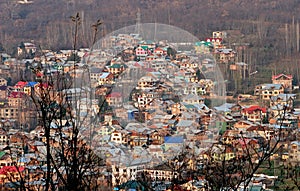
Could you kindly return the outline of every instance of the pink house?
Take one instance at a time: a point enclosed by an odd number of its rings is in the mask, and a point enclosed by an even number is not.
[[[145,48],[141,47],[137,47],[135,51],[137,57],[146,57],[148,54],[148,50]]]

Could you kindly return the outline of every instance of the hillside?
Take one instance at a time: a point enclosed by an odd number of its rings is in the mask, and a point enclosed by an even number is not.
[[[99,18],[103,20],[102,31],[102,35],[125,26],[136,24],[136,16],[139,9],[141,11],[141,22],[155,22],[169,24],[179,27],[188,31],[201,39],[210,36],[212,31],[219,30],[225,30],[229,31],[228,43],[239,42],[245,42],[250,43],[251,47],[249,50],[247,61],[251,61],[255,68],[273,63],[274,64],[283,58],[293,63],[292,66],[299,65],[297,59],[291,60],[292,56],[298,54],[299,50],[299,43],[295,40],[297,37],[297,23],[300,19],[299,11],[300,5],[297,0],[279,0],[275,1],[261,0],[184,0],[109,0],[87,0],[83,1],[75,0],[35,0],[30,4],[18,4],[16,0],[4,0],[0,2],[1,13],[0,14],[1,23],[0,28],[0,43],[7,52],[12,53],[15,51],[15,47],[23,41],[33,40],[44,48],[58,49],[71,47],[72,25],[70,16],[79,12],[82,19],[82,23],[80,29],[80,46],[87,47],[91,45],[92,33],[90,26]],[[292,67],[290,71],[296,71]]]

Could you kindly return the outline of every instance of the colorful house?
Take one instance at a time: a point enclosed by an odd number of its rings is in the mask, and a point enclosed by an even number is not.
[[[251,106],[247,108],[242,109],[242,117],[247,120],[254,122],[262,122],[264,118],[265,118],[267,113],[267,109],[259,106],[253,105],[255,106]]]
[[[292,90],[292,83],[293,77],[292,75],[280,74],[278,75],[273,75],[272,78],[272,83],[275,84],[282,84],[285,90]]]

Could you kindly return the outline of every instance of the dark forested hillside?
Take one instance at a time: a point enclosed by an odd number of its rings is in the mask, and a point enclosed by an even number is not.
[[[299,16],[300,5],[297,0],[279,0],[275,1],[263,0],[160,0],[67,0],[35,0],[30,4],[18,4],[16,0],[2,0],[0,3],[0,17],[1,21],[0,26],[0,40],[1,44],[7,52],[12,53],[15,49],[16,45],[23,41],[33,40],[38,44],[45,48],[58,49],[71,47],[72,24],[69,17],[79,12],[82,19],[82,23],[80,27],[80,45],[86,47],[90,46],[92,35],[90,25],[100,18],[105,22],[102,26],[102,35],[122,27],[136,23],[136,14],[140,9],[142,22],[155,22],[168,24],[183,28],[201,39],[210,36],[212,31],[219,30],[232,31],[229,34],[228,43],[239,42],[245,42],[250,43],[252,48],[250,53],[252,62],[259,66],[275,62],[282,58],[288,58],[287,62],[295,62],[291,65],[298,65],[297,60],[290,61],[291,55],[297,56],[299,51],[299,35],[298,35],[300,15]]]

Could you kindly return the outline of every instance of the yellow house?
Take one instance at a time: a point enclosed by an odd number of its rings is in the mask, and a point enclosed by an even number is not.
[[[234,159],[236,156],[235,152],[233,147],[226,145],[214,145],[211,151],[211,156],[213,160],[218,161],[224,161],[222,160],[228,161]]]
[[[284,86],[281,84],[259,84],[261,85],[257,85],[255,88],[254,94],[257,96],[259,96],[260,99],[265,100],[270,100],[272,96],[276,96],[284,93]]]

